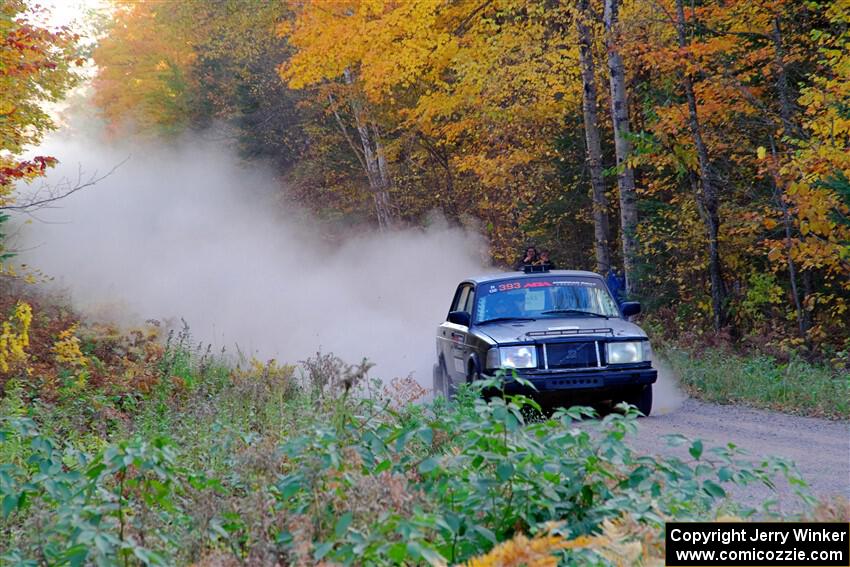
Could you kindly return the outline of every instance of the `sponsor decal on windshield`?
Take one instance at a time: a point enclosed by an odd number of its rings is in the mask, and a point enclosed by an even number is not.
[[[595,281],[573,280],[559,280],[553,282],[554,285],[561,286],[571,286],[594,287],[600,287],[599,283]]]
[[[522,287],[526,288],[549,287],[553,286],[553,282],[547,281],[531,281],[533,282],[528,282]]]
[[[516,281],[508,281],[496,284],[490,284],[488,290],[490,294],[528,288],[541,288],[557,286],[567,286],[590,287],[596,288],[601,287],[600,282],[593,280],[534,280],[528,281],[518,280]]]

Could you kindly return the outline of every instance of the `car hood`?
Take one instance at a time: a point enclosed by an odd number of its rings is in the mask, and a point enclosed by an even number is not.
[[[606,319],[594,317],[582,317],[580,318],[549,318],[532,321],[522,321],[498,323],[492,323],[474,326],[473,332],[500,344],[530,340],[541,340],[542,337],[527,337],[526,333],[530,332],[568,330],[578,330],[577,334],[562,335],[565,337],[578,336],[585,334],[598,335],[607,333],[609,328],[615,338],[626,338],[630,337],[641,338],[648,336],[638,325],[620,318],[612,318]],[[557,334],[550,338],[558,338]]]

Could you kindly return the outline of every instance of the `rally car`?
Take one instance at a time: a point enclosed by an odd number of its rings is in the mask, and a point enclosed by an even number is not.
[[[509,272],[467,279],[458,285],[445,321],[437,329],[437,361],[434,367],[433,383],[435,393],[451,398],[460,384],[494,376],[500,368],[505,393],[525,393],[543,401],[569,405],[575,401],[590,399],[630,403],[649,416],[652,406],[652,386],[658,374],[652,366],[652,350],[646,333],[628,318],[641,312],[638,302],[616,302],[602,276],[591,272],[567,270],[542,271],[529,266],[523,272]],[[534,385],[533,390],[511,378],[514,373]]]

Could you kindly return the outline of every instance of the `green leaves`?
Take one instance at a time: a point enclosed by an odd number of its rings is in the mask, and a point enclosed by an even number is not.
[[[23,494],[16,495],[10,494],[6,494],[2,500],[2,511],[4,520],[8,519],[12,512],[17,509],[22,498]]]
[[[505,461],[498,464],[496,468],[496,475],[499,480],[503,482],[508,480],[512,476],[514,472],[514,467],[509,461]]]
[[[721,486],[715,482],[710,480],[705,480],[703,484],[703,490],[710,495],[715,498],[724,498],[726,494],[725,490]]]
[[[702,454],[703,450],[702,440],[695,440],[689,449],[689,453],[695,460],[699,460]]]
[[[334,530],[334,534],[336,538],[340,538],[344,536],[353,519],[353,515],[350,511],[345,513],[340,517],[335,526]]]
[[[348,414],[373,417],[356,419],[343,431],[324,429],[288,440],[281,451],[291,459],[292,469],[278,481],[276,495],[279,509],[288,513],[309,514],[316,529],[312,559],[344,563],[356,560],[378,564],[410,562],[459,562],[486,550],[520,530],[532,533],[549,522],[565,522],[573,536],[592,532],[605,520],[626,513],[657,526],[664,516],[696,519],[708,513],[715,501],[726,497],[722,483],[756,479],[758,475],[744,476],[731,448],[712,453],[712,459],[704,458],[704,443],[673,435],[668,441],[686,446],[696,465],[677,459],[656,459],[631,453],[627,439],[637,432],[635,411],[610,415],[601,420],[587,420],[593,410],[578,408],[560,411],[547,420],[526,424],[523,414],[531,405],[525,397],[496,396],[488,402],[479,397],[466,397],[463,388],[448,412],[442,407],[410,414],[398,409],[377,418],[370,400],[356,402],[361,408]],[[294,537],[280,538],[283,549],[293,549]],[[344,456],[361,455],[362,464]],[[372,509],[374,505],[382,511],[376,516]]]
[[[439,458],[435,457],[429,457],[421,462],[418,467],[418,471],[422,474],[426,474],[430,472],[435,470],[439,465]]]
[[[52,563],[73,565],[118,563],[121,556],[129,554],[145,565],[166,565],[170,563],[165,554],[146,546],[159,546],[170,555],[174,553],[170,533],[174,528],[154,522],[158,513],[177,526],[187,517],[176,500],[177,469],[174,464],[174,455],[168,440],[122,442],[108,446],[103,452],[93,455],[73,450],[61,450],[58,442],[43,436],[25,420],[11,419],[1,423],[5,438],[29,441],[20,445],[28,452],[22,456],[26,467],[0,463],[0,500],[4,522],[11,519],[26,527],[33,511],[36,515],[48,513],[39,520],[39,536],[47,543],[42,552]],[[145,547],[125,534],[145,533]]]
[[[1,422],[0,435],[21,448],[20,465],[0,464],[0,503],[5,521],[32,531],[36,517],[51,547],[45,552],[51,562],[68,564],[121,563],[168,565],[187,560],[180,538],[199,533],[196,546],[244,558],[260,549],[310,562],[345,564],[455,564],[480,554],[519,531],[534,534],[556,521],[569,538],[598,531],[603,521],[625,515],[659,530],[664,518],[704,519],[718,500],[726,498],[726,483],[769,482],[771,473],[794,475],[789,463],[767,461],[758,468],[743,464],[735,447],[704,448],[702,442],[675,435],[669,440],[684,447],[696,461],[635,455],[629,447],[629,436],[637,434],[635,411],[587,420],[593,410],[577,408],[556,412],[551,418],[527,424],[522,416],[529,407],[526,398],[506,396],[486,401],[463,389],[449,407],[414,406],[388,411],[373,399],[350,399],[342,427],[315,410],[297,414],[302,421],[280,445],[257,443],[248,429],[230,432],[249,459],[227,461],[222,468],[208,468],[189,452],[193,446],[176,447],[166,438],[123,440],[92,454],[69,450],[24,420]],[[22,564],[34,555],[33,549],[21,546],[0,557],[0,561]],[[177,462],[192,462],[192,468],[178,467]]]

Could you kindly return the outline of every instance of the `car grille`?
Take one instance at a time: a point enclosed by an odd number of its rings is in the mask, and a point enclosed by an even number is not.
[[[600,350],[598,349],[596,341],[584,342],[545,343],[543,346],[543,354],[544,368],[549,369],[572,369],[595,368],[601,366]]]

